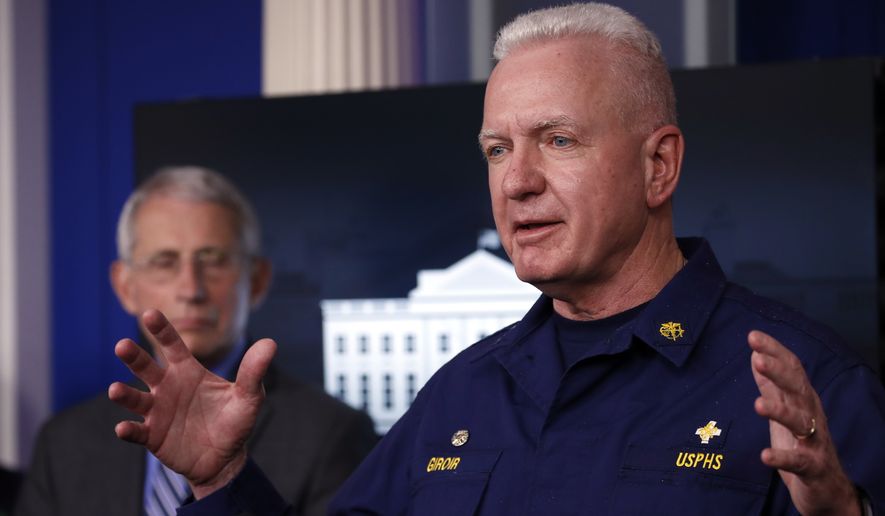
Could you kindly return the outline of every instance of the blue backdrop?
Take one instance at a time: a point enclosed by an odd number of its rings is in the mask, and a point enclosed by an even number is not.
[[[137,102],[208,97],[256,96],[260,94],[261,52],[261,1],[146,1],[60,0],[49,2],[50,54],[52,281],[54,406],[56,410],[107,388],[110,381],[128,375],[113,355],[112,347],[120,337],[135,335],[135,325],[118,305],[108,282],[108,268],[115,255],[113,238],[117,214],[133,185],[132,111]]]

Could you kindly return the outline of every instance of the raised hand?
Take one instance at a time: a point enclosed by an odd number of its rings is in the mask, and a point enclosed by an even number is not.
[[[235,383],[231,383],[205,369],[191,354],[173,327],[160,312],[151,309],[142,316],[143,327],[156,342],[165,368],[131,340],[123,339],[116,344],[115,353],[150,390],[145,392],[119,382],[111,384],[108,393],[110,399],[143,418],[144,422],[126,421],[118,423],[115,430],[118,437],[144,446],[164,464],[187,478],[197,499],[205,496],[228,483],[242,468],[246,460],[245,443],[254,425],[259,408],[264,398],[264,391],[261,381],[276,350],[276,344],[270,339],[260,340],[250,347],[242,360]]]
[[[799,359],[776,339],[760,331],[752,331],[747,339],[752,350],[751,363],[753,374],[761,395],[755,402],[754,408],[759,415],[769,419],[771,446],[761,452],[762,463],[777,469],[792,498],[793,503],[801,514],[860,514],[861,509],[855,489],[842,468],[833,442],[828,430],[827,422],[820,399],[810,383]]]

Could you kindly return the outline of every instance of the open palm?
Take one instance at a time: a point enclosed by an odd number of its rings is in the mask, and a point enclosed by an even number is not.
[[[747,336],[751,350],[751,369],[761,396],[754,403],[755,412],[769,420],[771,446],[762,451],[761,458],[766,465],[777,469],[792,498],[794,504],[801,514],[832,514],[859,515],[861,508],[853,485],[843,470],[826,423],[826,418],[820,398],[813,388],[799,359],[779,341],[760,331],[753,331]]]
[[[257,342],[244,355],[234,384],[205,369],[192,355],[174,328],[160,312],[152,309],[143,315],[142,322],[146,330],[156,341],[165,362],[164,368],[133,341],[125,338],[116,344],[115,353],[149,388],[148,393],[118,382],[109,387],[109,398],[143,418],[144,422],[122,421],[116,427],[116,434],[122,439],[143,445],[168,467],[187,478],[196,497],[200,498],[225,485],[241,470],[246,460],[245,446],[264,396],[261,380],[275,352],[275,343],[267,338]]]

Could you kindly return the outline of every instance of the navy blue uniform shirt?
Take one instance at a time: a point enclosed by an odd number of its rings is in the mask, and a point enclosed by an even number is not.
[[[795,514],[779,474],[761,463],[760,451],[770,445],[769,422],[755,413],[752,405],[759,392],[752,375],[747,334],[757,328],[780,340],[799,357],[821,398],[842,464],[852,481],[866,492],[878,513],[885,505],[885,393],[876,375],[842,344],[834,333],[791,309],[727,282],[707,242],[697,239],[679,240],[688,263],[661,292],[636,315],[567,368],[557,347],[550,299],[542,296],[523,320],[471,346],[439,370],[420,392],[412,406],[344,485],[330,508],[331,514],[510,515],[625,514]],[[232,483],[260,492],[261,478],[251,469]]]

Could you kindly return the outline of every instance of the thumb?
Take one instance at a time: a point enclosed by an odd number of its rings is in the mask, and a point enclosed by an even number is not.
[[[236,379],[236,385],[244,394],[250,397],[259,397],[263,396],[263,391],[262,380],[276,351],[276,343],[271,339],[261,339],[252,345],[245,354],[241,362]]]

